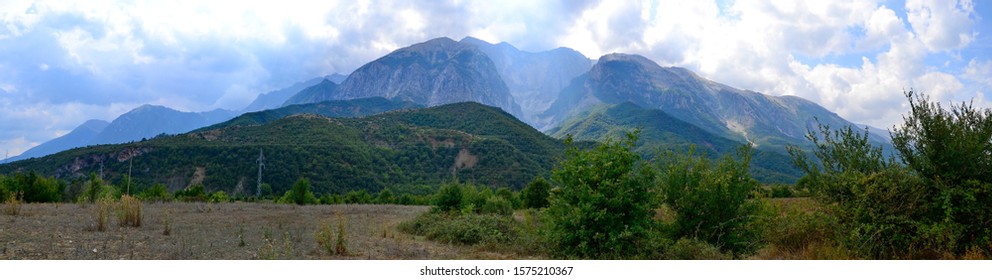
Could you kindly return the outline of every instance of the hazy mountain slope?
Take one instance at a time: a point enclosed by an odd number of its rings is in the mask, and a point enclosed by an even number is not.
[[[234,126],[260,125],[274,121],[290,115],[301,114],[313,114],[328,117],[360,117],[394,110],[416,108],[422,108],[423,106],[406,101],[399,101],[389,100],[380,97],[362,98],[361,99],[324,101],[319,103],[312,103],[291,105],[275,109],[246,113],[227,121],[195,130],[196,131],[202,131]]]
[[[301,90],[286,100],[282,106],[297,104],[313,103],[330,100],[335,100],[334,94],[335,95],[338,84],[327,79],[324,79],[319,83]]]
[[[109,123],[102,120],[88,120],[70,132],[64,135],[41,144],[30,149],[15,157],[11,157],[8,161],[15,161],[30,158],[39,157],[70,149],[87,145],[92,142],[93,138],[101,132]]]
[[[522,51],[507,43],[492,44],[472,37],[466,37],[459,42],[475,45],[492,60],[514,99],[521,107],[524,117],[524,121],[541,130],[547,129],[547,120],[538,118],[539,114],[547,110],[550,105],[556,100],[560,91],[569,84],[571,80],[588,71],[592,65],[591,60],[574,50],[566,48],[561,48],[540,52],[530,52]]]
[[[556,124],[597,104],[615,104],[630,102],[645,108],[656,108],[714,134],[738,141],[746,141],[782,152],[786,144],[808,144],[804,137],[808,129],[815,127],[816,120],[834,127],[854,125],[835,114],[812,102],[793,96],[771,96],[751,91],[745,91],[704,79],[685,69],[674,67],[662,67],[639,55],[611,54],[601,57],[589,72],[577,78],[563,90],[555,103],[543,115]],[[884,139],[873,139],[882,143]]]
[[[116,118],[92,140],[90,144],[114,144],[140,140],[144,138],[151,138],[163,134],[174,134],[187,132],[194,129],[228,120],[236,114],[232,111],[222,110],[195,113],[191,112],[181,112],[167,107],[154,105],[143,105]]]
[[[328,78],[326,77],[318,77],[293,84],[289,87],[273,91],[259,95],[252,103],[245,107],[242,111],[247,112],[261,111],[262,110],[277,108],[281,106],[292,96],[304,89],[315,85]]]

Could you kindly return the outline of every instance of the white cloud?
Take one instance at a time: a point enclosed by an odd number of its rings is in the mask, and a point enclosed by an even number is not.
[[[639,53],[666,65],[687,67],[710,79],[737,87],[777,95],[792,94],[815,101],[851,120],[881,127],[891,126],[905,110],[901,90],[912,87],[948,101],[975,96],[982,102],[992,83],[988,77],[992,64],[988,58],[975,59],[963,51],[975,43],[980,21],[971,1],[907,0],[905,5],[871,0],[843,2],[833,1],[779,1],[739,0],[724,6],[713,1],[648,0],[644,1],[382,1],[378,0],[281,2],[271,1],[88,1],[84,2],[0,0],[0,53],[14,53],[18,56],[0,56],[0,88],[8,92],[0,97],[0,109],[20,112],[0,117],[2,139],[25,138],[20,143],[39,143],[90,118],[110,119],[141,103],[160,104],[187,111],[243,107],[258,93],[270,91],[312,77],[338,72],[345,73],[398,48],[444,35],[456,39],[470,35],[494,42],[506,41],[524,50],[540,51],[562,46],[574,48],[593,58],[612,52]],[[950,56],[939,65],[927,65],[935,53]],[[968,62],[965,70],[949,69]]]
[[[945,51],[964,47],[974,40],[976,33],[971,29],[974,22],[971,17],[974,7],[970,0],[951,1],[945,0],[906,0],[907,19],[912,26],[915,33],[929,50],[936,51]]]

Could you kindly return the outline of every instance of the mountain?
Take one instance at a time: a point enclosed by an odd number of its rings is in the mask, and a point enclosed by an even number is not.
[[[315,99],[305,99],[313,102],[336,99],[343,100],[377,96],[389,99],[399,98],[408,101],[429,106],[471,101],[501,108],[520,118],[522,113],[499,74],[492,60],[483,52],[473,45],[457,42],[447,38],[438,38],[396,50],[389,54],[364,65],[353,72],[337,87],[331,98]]]
[[[296,104],[275,109],[246,113],[227,121],[195,130],[196,131],[204,131],[235,126],[244,126],[265,124],[291,115],[300,114],[313,114],[328,117],[360,117],[394,110],[416,108],[422,108],[423,106],[406,101],[390,100],[380,97],[372,97],[362,99],[325,101],[318,103]]]
[[[306,88],[299,91],[287,99],[282,105],[283,106],[298,104],[314,103],[329,100],[335,100],[335,95],[338,84],[327,79],[323,79],[320,83]]]
[[[93,119],[86,121],[67,134],[43,143],[28,150],[15,157],[11,157],[8,161],[15,161],[30,158],[40,157],[66,150],[86,145],[86,143],[92,143],[92,141],[103,129],[109,125],[107,121]]]
[[[647,158],[653,158],[660,152],[668,150],[684,151],[694,146],[697,153],[713,158],[733,153],[744,144],[712,133],[670,115],[658,109],[646,109],[629,102],[618,104],[601,104],[592,106],[586,111],[567,120],[560,126],[548,131],[550,136],[561,139],[571,136],[575,140],[603,142],[609,139],[616,140],[624,139],[626,133],[640,129],[637,151]],[[793,166],[789,157],[777,152],[767,151],[759,148],[754,150],[751,172],[754,178],[765,183],[793,183],[801,176],[800,171]]]
[[[736,141],[753,143],[759,147],[765,147],[783,153],[786,144],[809,145],[804,136],[808,129],[815,127],[817,121],[835,128],[854,125],[817,104],[795,96],[770,96],[751,91],[742,90],[704,79],[684,68],[672,67],[661,67],[652,61],[637,55],[611,54],[601,57],[588,73],[581,75],[562,91],[558,99],[542,116],[551,119],[551,123],[559,125],[566,119],[598,104],[617,104],[628,102],[650,109],[658,109],[670,115],[716,135]],[[873,135],[872,140],[882,143],[887,142]]]
[[[96,172],[104,163],[104,173],[111,182],[120,182],[127,169],[128,160],[133,158],[133,177],[137,185],[147,187],[154,183],[164,183],[173,191],[189,185],[195,177],[202,180],[208,191],[223,190],[233,195],[251,193],[258,171],[256,163],[260,150],[265,154],[265,167],[262,180],[279,193],[287,189],[299,178],[309,178],[316,192],[341,193],[357,189],[377,191],[387,187],[395,189],[432,187],[454,179],[496,186],[507,186],[520,189],[536,176],[545,176],[565,148],[561,142],[543,134],[498,108],[470,102],[452,104],[422,109],[399,110],[361,118],[332,118],[311,114],[297,114],[259,125],[231,126],[151,139],[133,143],[94,146],[70,150],[40,158],[20,161],[0,166],[0,174],[23,170],[33,170],[48,177],[73,178]]]
[[[524,121],[540,130],[548,130],[548,119],[542,119],[537,116],[546,111],[557,98],[560,91],[575,78],[587,72],[592,66],[591,60],[574,50],[567,48],[561,48],[540,52],[530,52],[522,51],[505,42],[494,44],[472,37],[466,37],[459,42],[476,46],[492,60],[514,99],[521,107]]]
[[[331,76],[319,77],[300,82],[295,83],[289,87],[261,94],[250,104],[243,109],[244,112],[251,112],[277,108],[281,106],[292,96],[302,90],[317,84]]]
[[[154,105],[143,105],[120,116],[114,120],[92,139],[91,144],[113,144],[129,142],[157,136],[161,134],[171,134],[184,133],[197,128],[227,120],[234,116],[235,112],[220,109],[207,112],[181,112],[167,107]]]

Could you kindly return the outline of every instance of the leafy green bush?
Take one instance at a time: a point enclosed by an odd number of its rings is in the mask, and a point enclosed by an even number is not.
[[[525,208],[544,208],[549,205],[548,200],[551,185],[542,177],[537,177],[532,181],[522,190],[521,195],[523,202]]]
[[[300,178],[294,184],[291,189],[286,191],[284,195],[280,200],[280,202],[285,203],[294,203],[298,205],[317,204],[317,199],[313,193],[311,192],[311,188],[309,180],[304,178]]]
[[[442,242],[468,245],[485,244],[490,245],[505,244],[512,241],[516,234],[513,229],[515,221],[511,217],[503,215],[474,214],[464,215],[446,212],[427,212],[410,221],[405,222],[400,225],[400,230],[411,234],[425,236],[431,240]]]
[[[688,239],[708,242],[720,249],[739,255],[751,253],[758,248],[760,237],[749,225],[755,218],[759,205],[749,197],[758,190],[758,183],[750,177],[749,166],[752,151],[750,146],[744,146],[737,151],[738,160],[726,155],[715,167],[706,157],[695,156],[692,148],[685,154],[665,153],[666,162],[661,164],[659,180],[661,200],[676,212],[676,219],[672,229],[674,239]]]
[[[137,195],[138,198],[145,201],[170,201],[173,197],[168,191],[165,185],[158,183],[149,188],[144,190]]]
[[[370,194],[366,190],[362,189],[363,190],[356,190],[350,191],[346,193],[344,199],[343,198],[344,203],[351,204],[370,204],[373,200]]]
[[[564,158],[552,172],[552,181],[556,188],[550,194],[550,205],[546,211],[548,215],[548,236],[554,254],[569,258],[632,258],[640,255],[652,227],[655,201],[650,193],[655,175],[649,165],[642,164],[640,155],[634,152],[637,140],[637,132],[626,135],[627,139],[619,142],[609,141],[591,150],[581,150],[571,144],[571,139],[566,140],[568,147]]]
[[[487,199],[480,209],[480,214],[494,214],[508,216],[513,214],[513,207],[511,202],[506,200],[502,197],[496,196],[492,196]]]
[[[177,200],[186,201],[197,201],[201,202],[209,200],[205,189],[205,187],[201,184],[195,184],[184,189],[176,192],[174,195]]]
[[[440,188],[435,196],[434,201],[435,209],[442,212],[446,212],[455,211],[461,209],[463,195],[461,186],[457,183],[446,183]]]
[[[705,241],[694,239],[680,239],[670,246],[666,247],[664,258],[672,260],[719,260],[730,259],[729,257],[721,252],[719,248]]]
[[[375,199],[375,203],[380,204],[393,204],[394,202],[394,196],[393,192],[388,189],[383,189],[383,190],[379,192]]]
[[[221,202],[229,202],[232,200],[231,199],[224,191],[220,190],[210,194],[210,195],[207,201],[216,203]]]

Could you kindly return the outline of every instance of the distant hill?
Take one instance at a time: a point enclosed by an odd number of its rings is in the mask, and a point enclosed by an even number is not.
[[[297,104],[303,104],[321,102],[321,101],[336,100],[335,94],[337,89],[338,84],[327,79],[323,79],[320,83],[310,86],[299,91],[287,99],[282,106],[285,106]]]
[[[127,160],[133,156],[133,175],[135,182],[146,186],[156,182],[167,183],[172,191],[189,185],[194,177],[201,176],[208,191],[224,190],[230,194],[243,194],[254,189],[257,169],[255,160],[262,149],[267,160],[262,179],[279,192],[286,190],[300,177],[310,178],[317,192],[341,192],[358,189],[377,191],[388,186],[397,187],[436,186],[442,182],[456,179],[496,186],[508,186],[519,189],[536,176],[544,174],[551,169],[553,160],[564,148],[559,141],[544,135],[499,109],[475,103],[458,103],[430,108],[396,111],[360,118],[329,118],[312,114],[294,115],[259,125],[230,126],[118,145],[103,145],[74,149],[37,159],[25,160],[0,166],[0,174],[19,170],[34,170],[43,174],[66,178],[82,176],[98,170],[100,163],[104,163],[105,175],[112,181],[119,181],[127,165]]]
[[[12,157],[7,161],[15,161],[30,158],[39,157],[78,147],[92,143],[94,138],[105,128],[110,124],[102,120],[88,120],[74,129],[69,133],[31,148],[18,156]]]
[[[804,136],[809,129],[815,127],[818,121],[836,128],[855,125],[814,103],[795,96],[771,96],[751,91],[742,90],[704,79],[686,69],[675,67],[661,67],[652,61],[638,55],[610,54],[601,57],[589,72],[577,78],[562,91],[558,99],[542,116],[550,118],[552,123],[559,125],[565,120],[597,104],[616,104],[630,102],[644,108],[657,109],[716,135],[736,141],[753,143],[758,146],[783,153],[788,144],[809,145]],[[877,143],[886,143],[884,139],[873,137]]]
[[[91,144],[114,144],[135,141],[145,138],[151,138],[163,134],[174,134],[188,132],[194,129],[224,121],[234,117],[236,113],[232,111],[218,109],[213,111],[196,113],[192,112],[181,112],[164,106],[144,105],[120,116],[108,125],[97,135],[92,139]]]
[[[624,139],[626,133],[641,129],[637,151],[648,158],[652,158],[665,150],[684,151],[694,146],[697,153],[713,158],[735,153],[736,149],[745,144],[709,132],[672,116],[658,109],[646,109],[629,102],[619,104],[602,104],[593,106],[586,111],[565,121],[563,125],[548,132],[553,137],[561,139],[571,136],[576,140],[604,142],[608,139],[617,140]],[[756,148],[752,162],[752,176],[763,183],[792,183],[802,175],[793,167],[787,155]]]
[[[246,113],[224,122],[198,129],[197,131],[203,131],[235,126],[262,125],[280,119],[287,116],[298,114],[313,114],[328,117],[360,117],[390,111],[402,109],[421,108],[424,106],[406,101],[388,100],[381,97],[373,97],[368,98],[349,100],[336,100],[313,103],[291,105],[275,109]]]
[[[258,95],[254,101],[243,109],[244,112],[252,112],[281,107],[289,98],[304,89],[315,85],[328,78],[329,77],[319,77],[296,83],[286,88],[281,89]]]

